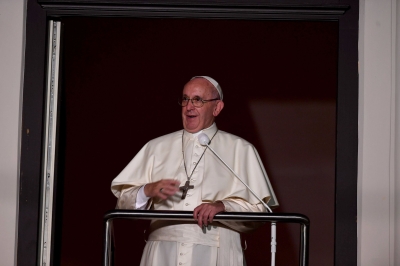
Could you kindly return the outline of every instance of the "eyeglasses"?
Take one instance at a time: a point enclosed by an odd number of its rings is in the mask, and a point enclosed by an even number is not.
[[[204,100],[198,96],[196,96],[191,99],[185,96],[182,97],[182,98],[178,100],[178,104],[183,107],[187,106],[189,102],[189,100],[191,101],[194,107],[202,107],[204,104],[205,103],[213,101],[219,100],[219,98],[210,99],[208,100]]]

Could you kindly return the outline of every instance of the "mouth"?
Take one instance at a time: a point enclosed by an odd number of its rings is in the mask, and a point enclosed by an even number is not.
[[[188,119],[192,119],[197,117],[197,115],[193,114],[186,114],[186,116]]]

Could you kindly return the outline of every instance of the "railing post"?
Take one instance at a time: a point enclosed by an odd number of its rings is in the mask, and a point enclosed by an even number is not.
[[[104,225],[104,241],[103,246],[104,244],[103,262],[103,266],[110,266],[112,265],[112,261],[111,261],[113,258],[111,244],[112,246],[112,231],[111,231],[113,220],[111,219],[106,219]]]
[[[300,255],[300,265],[304,266],[308,265],[308,256],[309,252],[308,248],[309,244],[309,229],[307,225],[305,224],[301,224],[300,232],[301,236],[301,240]]]

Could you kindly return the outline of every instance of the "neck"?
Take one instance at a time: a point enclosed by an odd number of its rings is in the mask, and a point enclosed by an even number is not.
[[[215,126],[215,122],[213,122],[209,127],[205,128],[202,129],[196,132],[190,132],[186,130],[184,130],[188,133],[195,135],[197,135],[203,132],[204,131],[206,131],[213,128]]]

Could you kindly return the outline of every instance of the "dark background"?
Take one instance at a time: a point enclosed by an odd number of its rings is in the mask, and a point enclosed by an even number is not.
[[[216,122],[220,129],[245,138],[256,146],[264,163],[281,206],[274,211],[303,213],[311,219],[310,252],[310,265],[334,265],[335,146],[338,38],[338,22],[212,20],[178,19],[88,18],[63,18],[63,43],[61,117],[57,193],[55,259],[62,265],[97,265],[101,263],[102,243],[102,217],[106,211],[114,208],[116,201],[109,188],[112,180],[146,142],[155,137],[181,129],[180,108],[176,102],[184,85],[193,75],[209,75],[219,82],[224,92],[225,108]],[[140,259],[143,242],[144,222],[116,222],[116,265],[137,265]],[[298,265],[299,232],[297,225],[278,225],[277,265]],[[243,235],[249,248],[244,252],[249,266],[269,262],[269,226],[265,226],[254,233]]]

